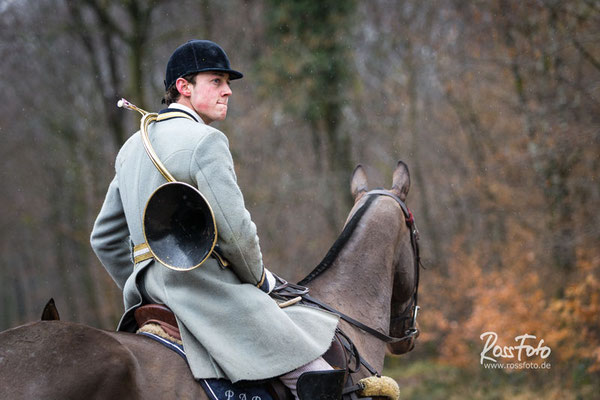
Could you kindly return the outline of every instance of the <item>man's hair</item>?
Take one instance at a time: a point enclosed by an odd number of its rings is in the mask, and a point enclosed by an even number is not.
[[[163,98],[163,103],[169,105],[178,101],[181,95],[177,89],[176,84],[172,84],[166,92]],[[195,80],[198,73],[194,72],[181,77],[193,85],[195,85]]]

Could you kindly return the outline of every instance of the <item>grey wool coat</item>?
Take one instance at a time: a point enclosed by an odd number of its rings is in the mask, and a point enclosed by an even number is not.
[[[264,273],[261,253],[255,225],[252,221],[237,183],[227,138],[223,133],[204,124],[192,111],[189,118],[175,118],[153,123],[149,128],[149,137],[156,152],[167,169],[177,180],[196,186],[207,199],[214,211],[218,233],[217,244],[231,265],[224,269],[211,257],[200,267],[190,271],[173,271],[152,258],[134,265],[132,258],[132,246],[144,243],[142,221],[145,205],[151,194],[165,181],[145,153],[139,132],[135,133],[122,147],[116,159],[116,172],[92,231],[91,245],[104,267],[123,291],[125,310],[118,329],[128,331],[136,330],[132,313],[142,302],[142,292],[149,301],[167,305],[175,313],[190,367],[195,378],[227,378],[232,381],[265,379],[281,375],[316,359],[329,348],[338,322],[338,316],[303,305],[295,305],[281,309],[273,299],[257,287]]]

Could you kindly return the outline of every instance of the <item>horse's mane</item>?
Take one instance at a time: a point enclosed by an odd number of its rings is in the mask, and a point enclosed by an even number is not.
[[[358,209],[344,228],[341,234],[336,240],[323,259],[305,278],[298,282],[298,285],[306,286],[306,285],[329,268],[336,259],[356,228],[360,220],[371,204],[374,200],[376,196],[369,196],[363,205]]]

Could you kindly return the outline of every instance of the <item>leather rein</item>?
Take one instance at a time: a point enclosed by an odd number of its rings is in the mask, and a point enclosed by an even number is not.
[[[278,278],[283,283],[274,289],[276,293],[282,290],[286,291],[285,296],[300,296],[303,300],[336,314],[343,320],[386,343],[395,343],[411,339],[418,334],[417,324],[417,315],[420,307],[417,305],[418,293],[420,259],[418,242],[419,234],[413,215],[403,201],[397,196],[385,190],[376,189],[366,193],[367,198],[364,204],[354,214],[344,228],[341,234],[320,264],[305,278],[297,284],[292,284]],[[360,220],[377,196],[387,196],[395,200],[400,206],[404,215],[405,222],[410,231],[411,246],[413,251],[415,276],[415,287],[411,302],[399,316],[391,319],[390,324],[394,321],[400,319],[411,319],[411,324],[402,337],[395,337],[380,332],[359,321],[308,295],[309,290],[305,285],[320,275],[331,266],[346,243]],[[412,315],[406,316],[404,315],[412,309]]]

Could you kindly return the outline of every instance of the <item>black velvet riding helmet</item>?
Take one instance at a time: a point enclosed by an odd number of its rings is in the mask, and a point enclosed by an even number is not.
[[[226,54],[222,48],[214,42],[207,40],[191,40],[186,43],[178,47],[171,56],[167,64],[165,82],[165,90],[167,90],[175,83],[178,78],[191,73],[210,71],[216,71],[228,73],[231,80],[239,79],[243,77],[242,73],[231,69],[229,60]]]

